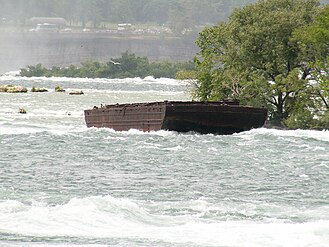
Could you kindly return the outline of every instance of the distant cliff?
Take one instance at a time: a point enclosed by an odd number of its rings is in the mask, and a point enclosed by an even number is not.
[[[83,61],[90,59],[100,61],[107,61],[111,58],[119,57],[123,52],[128,51],[139,56],[146,56],[150,60],[188,61],[192,59],[197,52],[197,48],[194,43],[194,39],[186,39],[158,36],[152,36],[148,37],[138,36],[116,35],[104,33],[48,33],[26,32],[24,33],[4,33],[0,34],[0,74],[6,72],[20,69],[29,65],[35,65],[39,63],[48,67],[55,66],[65,66],[71,64],[79,64]]]

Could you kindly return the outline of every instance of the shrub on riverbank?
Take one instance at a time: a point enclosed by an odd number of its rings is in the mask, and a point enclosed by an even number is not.
[[[33,76],[60,77],[105,78],[129,78],[138,77],[143,78],[147,76],[152,76],[156,78],[164,77],[169,78],[175,78],[177,73],[181,70],[194,70],[194,64],[192,61],[186,62],[170,62],[166,61],[150,62],[147,57],[139,57],[132,53],[124,52],[120,58],[111,59],[107,62],[103,63],[89,60],[84,62],[79,66],[71,65],[68,67],[63,68],[54,66],[50,69],[45,68],[40,64],[21,69],[21,76],[31,77]]]

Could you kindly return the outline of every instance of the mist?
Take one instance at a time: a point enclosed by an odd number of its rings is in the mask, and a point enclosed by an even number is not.
[[[77,65],[86,60],[107,61],[111,58],[120,56],[124,52],[128,51],[141,56],[145,56],[152,60],[187,61],[193,59],[198,50],[194,42],[203,27],[215,25],[226,20],[234,8],[238,8],[257,1],[255,0],[237,0],[233,1],[219,0],[88,0],[0,0],[0,74],[10,71],[18,70],[29,65],[41,64],[48,67],[57,66],[67,66],[71,64]],[[328,3],[328,0],[321,3]]]

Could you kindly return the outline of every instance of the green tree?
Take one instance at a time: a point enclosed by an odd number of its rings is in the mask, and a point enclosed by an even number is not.
[[[49,76],[62,77],[64,76],[69,77],[78,77],[101,78],[115,78],[138,77],[143,78],[147,76],[175,78],[178,71],[184,71],[189,72],[195,70],[193,61],[187,62],[181,62],[171,63],[167,61],[159,62],[152,62],[150,63],[147,57],[140,57],[130,53],[128,51],[123,53],[120,58],[113,58],[104,64],[97,61],[88,60],[81,63],[81,66],[70,65],[69,67],[62,68],[54,66],[50,69],[45,68],[40,64],[21,69],[21,76],[31,77],[34,76],[44,76],[51,77]]]
[[[78,17],[75,11],[77,8],[77,0],[71,0],[69,1],[65,0],[61,0],[61,1],[59,4],[58,16],[63,17],[67,20],[70,25],[72,25],[72,23],[78,20]]]
[[[265,104],[269,109],[271,119],[281,122],[287,118],[293,109],[293,105],[296,104],[298,93],[308,86],[306,78],[310,75],[310,68],[305,65],[304,57],[300,55],[299,41],[292,38],[293,31],[303,28],[312,23],[319,10],[319,2],[315,0],[261,0],[254,4],[248,5],[241,9],[237,9],[233,12],[228,21],[202,31],[196,43],[200,48],[200,53],[196,60],[199,82],[196,94],[202,99],[217,100],[223,98],[235,98],[244,103],[255,105]]]
[[[154,0],[152,1],[148,1],[145,5],[143,9],[143,13],[146,18],[147,16],[147,20],[150,22],[161,24],[165,24],[168,20],[169,13],[171,6],[171,0]]]
[[[43,76],[47,73],[47,69],[42,66],[41,64],[37,64],[36,66],[27,66],[27,68],[21,69],[21,73],[20,71],[21,76],[28,76],[26,77],[32,76],[36,76],[38,77]]]
[[[329,63],[329,5],[325,5],[321,10],[315,21],[306,27],[295,31],[293,37],[293,39],[298,41],[301,52],[300,56],[305,61],[305,65],[309,70],[309,82],[306,89],[303,92],[305,96],[300,102],[301,105],[309,102],[305,108],[309,115],[315,118],[315,115],[318,120],[314,125],[319,128],[329,128],[329,116],[328,112],[329,108],[329,77],[328,73]],[[289,122],[298,126],[298,118],[295,117],[295,111],[288,120]]]
[[[134,20],[134,14],[133,6],[130,0],[112,0],[111,2],[110,0],[107,16],[104,16],[104,18],[112,22],[123,23],[133,22]]]
[[[86,27],[87,23],[91,22],[94,28],[98,27],[102,19],[101,12],[102,5],[102,1],[100,0],[77,0],[77,5],[76,3],[77,9],[76,16],[79,18],[82,23],[82,27]]]

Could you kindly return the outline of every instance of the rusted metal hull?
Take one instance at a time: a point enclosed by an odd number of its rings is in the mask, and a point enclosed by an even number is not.
[[[126,131],[130,129],[137,129],[143,131],[156,131],[161,129],[182,132],[196,131],[202,133],[230,134],[261,127],[265,122],[267,115],[267,110],[264,108],[259,108],[239,106],[237,102],[231,102],[227,101],[219,102],[171,102],[166,101],[162,102],[126,104],[107,105],[103,107],[85,110],[85,120],[88,127],[104,127],[111,128],[117,131]]]

